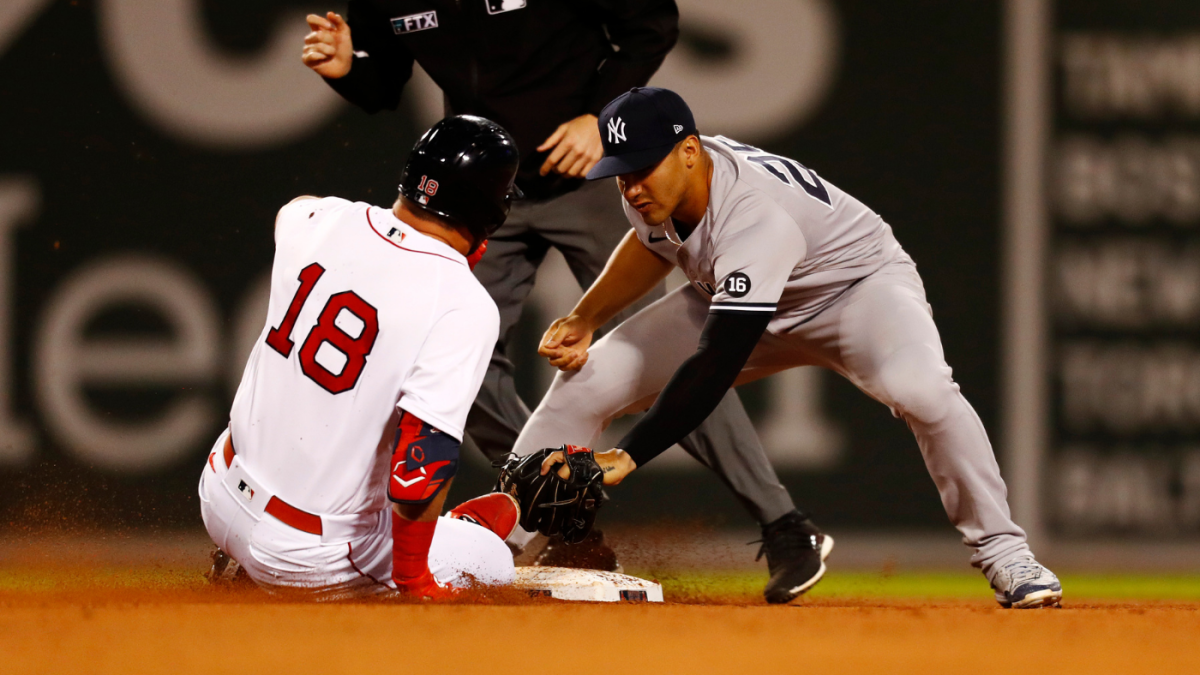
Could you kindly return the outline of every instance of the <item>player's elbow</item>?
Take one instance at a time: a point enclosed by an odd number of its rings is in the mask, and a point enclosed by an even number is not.
[[[293,199],[286,204],[278,211],[274,223],[274,227],[276,230],[285,210],[290,206],[300,201],[320,199],[321,198],[309,195],[303,195]]]

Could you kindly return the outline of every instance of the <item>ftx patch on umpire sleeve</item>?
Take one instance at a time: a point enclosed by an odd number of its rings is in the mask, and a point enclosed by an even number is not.
[[[388,496],[391,501],[406,504],[418,504],[430,502],[456,473],[459,456],[459,441],[431,426],[412,414],[403,412],[392,457],[388,486]]]

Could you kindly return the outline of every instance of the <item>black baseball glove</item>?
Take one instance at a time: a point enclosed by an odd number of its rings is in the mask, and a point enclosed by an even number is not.
[[[581,542],[592,529],[597,513],[605,498],[602,487],[603,474],[590,449],[568,445],[557,448],[546,448],[523,457],[510,457],[503,465],[494,491],[508,493],[520,503],[520,525],[527,530],[535,530],[547,536],[560,535],[567,544]],[[565,480],[559,476],[557,466],[544,475],[539,472],[545,457],[555,452],[563,452],[570,476]]]

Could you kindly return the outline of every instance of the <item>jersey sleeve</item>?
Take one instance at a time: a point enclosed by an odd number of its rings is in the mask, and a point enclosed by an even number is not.
[[[436,319],[403,383],[398,407],[418,417],[434,427],[462,441],[467,415],[476,397],[498,337],[499,315],[495,305],[482,288],[470,289],[465,298],[459,298]],[[469,282],[477,284],[472,277]]]
[[[719,288],[711,301],[710,312],[757,312],[774,313],[785,286],[793,271],[805,257],[807,250],[806,242],[800,229],[791,217],[773,202],[754,200],[731,216],[729,223],[736,229],[718,234],[713,251],[714,276]]]
[[[325,212],[336,207],[350,204],[345,200],[334,197],[314,198],[299,198],[290,202],[282,207],[277,214],[275,224],[275,240],[277,249],[302,240],[313,231],[314,223],[321,222],[320,216]]]

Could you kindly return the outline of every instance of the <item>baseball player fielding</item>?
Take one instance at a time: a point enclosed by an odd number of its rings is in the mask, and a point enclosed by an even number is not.
[[[720,136],[700,136],[687,105],[674,91],[637,87],[608,104],[599,119],[606,155],[589,173],[589,179],[615,177],[632,230],[570,315],[551,324],[539,351],[561,371],[516,442],[518,456],[565,444],[591,447],[611,420],[630,411],[649,411],[614,448],[594,454],[607,485],[614,485],[672,445],[708,415],[728,388],[790,368],[815,364],[838,373],[904,420],[912,431],[949,517],[973,552],[971,564],[982,569],[1002,606],[1023,608],[1057,605],[1063,592],[1056,576],[1033,559],[1023,530],[1011,519],[1004,483],[983,425],[952,379],[917,267],[879,215],[799,162]],[[826,539],[814,527],[807,541],[799,541],[812,562],[803,578],[794,576],[767,587],[768,601],[789,602],[817,582],[825,571]],[[592,331],[660,281],[677,266],[690,281],[634,316],[593,345]],[[546,457],[542,471],[549,471],[564,458],[560,451]]]

